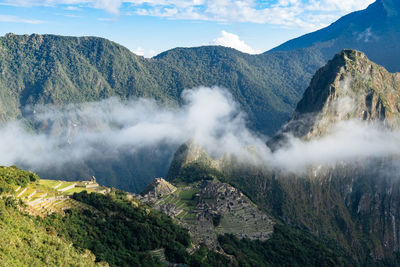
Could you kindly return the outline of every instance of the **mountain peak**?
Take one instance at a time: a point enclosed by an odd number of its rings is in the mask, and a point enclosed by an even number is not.
[[[384,68],[377,65],[368,59],[364,53],[354,50],[347,49],[335,55],[333,59],[328,62],[324,67],[317,71],[303,97],[298,104],[295,112],[300,114],[320,112],[323,108],[330,96],[337,94],[349,94],[347,82],[351,80],[358,74],[368,74],[373,68],[382,71],[386,71]],[[352,77],[346,77],[350,75]]]
[[[283,129],[281,133],[269,142],[270,147],[274,149],[279,142],[280,144],[286,133],[289,133],[297,137],[308,139],[325,134],[336,122],[353,119],[372,121],[376,120],[383,121],[389,126],[396,127],[400,125],[400,73],[390,73],[384,68],[369,60],[365,54],[361,52],[353,50],[344,50],[338,54],[316,73],[298,105],[291,120]]]
[[[399,64],[399,56],[397,52],[389,53],[385,51],[397,51],[400,38],[398,29],[400,28],[400,0],[377,0],[365,9],[351,13],[342,17],[327,27],[286,42],[270,51],[289,51],[299,49],[311,49],[315,53],[322,53],[325,57],[326,61],[342,49],[347,48],[356,49],[365,52],[368,57],[392,71],[400,71]]]

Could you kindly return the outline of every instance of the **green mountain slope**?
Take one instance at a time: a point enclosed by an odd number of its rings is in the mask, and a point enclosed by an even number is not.
[[[253,127],[267,134],[273,134],[289,116],[315,68],[323,63],[318,58],[305,50],[297,53],[275,53],[268,55],[251,56],[226,47],[204,47],[185,49],[178,48],[161,54],[153,59],[147,59],[135,55],[126,48],[104,39],[92,37],[66,37],[50,35],[26,35],[20,36],[9,34],[0,39],[0,117],[3,121],[24,115],[24,106],[29,105],[51,103],[57,104],[100,100],[110,96],[117,96],[123,99],[131,97],[149,97],[172,104],[179,104],[181,91],[200,86],[221,86],[227,88],[248,114]]]
[[[9,34],[0,38],[0,121],[21,118],[29,119],[35,109],[26,109],[27,106],[43,103],[66,104],[64,103],[94,101],[114,96],[124,99],[131,97],[145,97],[154,98],[165,104],[175,106],[180,104],[180,94],[184,89],[200,86],[225,86],[248,115],[249,126],[263,134],[274,135],[289,119],[315,71],[321,67],[335,54],[345,48],[354,48],[364,52],[372,59],[392,71],[400,70],[399,45],[399,8],[395,1],[379,0],[366,9],[344,17],[325,29],[290,41],[277,48],[260,55],[249,55],[229,48],[212,46],[192,48],[178,48],[167,51],[150,60],[135,55],[122,46],[101,38],[91,37],[68,37],[49,35],[18,35]],[[139,192],[155,177],[166,175],[172,153],[168,150],[151,148],[134,155],[124,155],[112,162],[93,160],[76,163],[57,169],[40,171],[40,175],[47,178],[56,177],[67,179],[85,178],[95,175],[103,183],[109,186],[117,186],[130,191]],[[56,123],[38,126],[43,131],[57,133],[57,129],[52,129]],[[35,167],[22,165],[27,168]]]
[[[398,128],[400,120],[399,106],[400,102],[399,94],[400,90],[400,73],[390,73],[384,68],[369,60],[365,54],[354,50],[345,50],[338,54],[324,67],[317,72],[296,108],[291,120],[284,126],[280,133],[270,140],[268,144],[275,149],[277,144],[284,141],[286,135],[290,134],[297,137],[305,139],[310,139],[321,136],[329,132],[337,122],[355,119],[366,121],[379,121],[384,123],[391,128]]]
[[[197,178],[218,176],[222,180],[234,185],[241,190],[263,210],[274,216],[275,220],[308,231],[318,238],[333,240],[336,245],[350,254],[355,265],[381,265],[395,266],[399,264],[399,231],[400,215],[398,207],[400,187],[398,171],[398,159],[394,157],[377,157],[349,162],[343,161],[322,166],[311,166],[303,172],[295,173],[287,172],[266,166],[262,167],[249,165],[233,158],[215,160],[199,152],[197,147],[185,145],[176,154],[170,170],[170,179],[182,179],[187,176],[190,182],[194,177],[187,172],[198,173]],[[289,133],[302,139],[306,142],[315,140],[329,134],[334,124],[341,121],[356,119],[371,123],[382,122],[387,129],[398,129],[400,114],[397,107],[400,103],[398,96],[400,91],[399,75],[387,72],[384,68],[372,62],[362,52],[346,50],[339,54],[316,74],[297,107],[292,119],[277,137],[273,139],[272,144],[285,145],[285,135]],[[288,161],[295,160],[288,157]]]
[[[2,239],[0,243],[0,266],[39,266],[43,265],[62,266],[78,265],[95,266],[95,256],[89,251],[85,251],[71,246],[71,242],[53,232],[42,224],[34,217],[32,217],[20,211],[24,205],[10,195],[17,187],[24,187],[31,183],[37,182],[39,178],[33,173],[20,170],[15,167],[0,167],[0,232]]]
[[[251,56],[226,47],[203,47],[186,49],[178,48],[161,54],[153,59],[146,59],[135,55],[124,47],[104,39],[92,37],[66,37],[50,35],[17,35],[10,34],[0,38],[0,120],[4,121],[16,118],[25,118],[28,123],[35,124],[35,128],[47,133],[60,134],[59,125],[72,124],[64,121],[36,124],[30,120],[36,111],[31,105],[52,103],[58,105],[78,102],[95,101],[114,96],[124,99],[131,97],[150,97],[168,105],[177,106],[181,100],[180,95],[184,89],[200,86],[221,86],[227,88],[246,113],[252,128],[268,134],[273,134],[289,117],[314,70],[320,65],[319,56],[304,50],[293,53],[279,52],[266,55]],[[168,154],[161,149],[149,148],[132,155],[126,153],[116,160],[92,160],[68,164],[62,168],[47,170],[38,170],[40,175],[46,178],[85,179],[94,175],[105,185],[119,187],[130,191],[139,192],[155,177],[166,175],[172,153]],[[35,168],[22,162],[17,164],[29,168]]]
[[[228,218],[223,217],[216,233],[218,238],[216,247],[209,247],[196,241],[192,242],[186,230],[165,215],[137,200],[135,196],[116,189],[109,189],[102,193],[92,191],[88,193],[82,188],[77,188],[79,193],[68,194],[70,182],[50,180],[41,181],[34,173],[21,170],[15,167],[0,167],[1,192],[0,197],[0,232],[3,240],[0,244],[0,266],[40,266],[44,265],[59,266],[162,266],[179,263],[188,266],[259,266],[284,265],[298,263],[309,265],[326,264],[344,264],[349,262],[344,251],[330,243],[314,237],[309,233],[280,224],[276,226],[270,240],[261,241],[237,238],[238,234],[234,235],[220,235],[225,232],[240,231],[240,227],[225,229],[224,222],[228,222]],[[181,197],[187,202],[193,190],[185,191],[188,187],[183,187]],[[50,214],[41,212],[38,216],[31,216],[33,209],[47,209]],[[174,188],[171,184],[166,191],[161,185],[156,185],[160,192],[171,192]],[[239,191],[226,184],[225,189],[235,195]],[[240,217],[240,200],[233,206]],[[42,208],[36,207],[38,201],[44,201]],[[248,212],[253,213],[257,207],[253,206]],[[68,197],[68,203],[58,201]],[[204,196],[208,203],[212,204],[212,200]],[[57,200],[48,205],[52,198]],[[223,194],[219,188],[216,194]],[[242,208],[249,207],[247,202]],[[247,231],[253,231],[250,227]]]
[[[169,263],[184,263],[196,266],[201,263],[205,266],[225,265],[231,263],[227,257],[204,248],[190,248],[191,254],[187,250],[191,245],[191,240],[186,230],[175,223],[165,215],[134,199],[132,195],[116,189],[111,189],[104,193],[88,192],[79,188],[79,193],[66,197],[68,191],[63,191],[63,182],[50,180],[41,182],[35,173],[23,171],[15,167],[0,167],[0,231],[2,238],[0,245],[0,266],[40,266],[44,265],[59,266],[162,266]],[[44,200],[42,209],[47,209],[50,214],[32,212],[41,208],[36,205],[38,200]],[[71,206],[65,201],[60,201],[66,198],[75,204]],[[32,216],[27,214],[37,214],[41,216]],[[37,188],[33,193],[31,188]],[[39,193],[41,197],[35,197]]]

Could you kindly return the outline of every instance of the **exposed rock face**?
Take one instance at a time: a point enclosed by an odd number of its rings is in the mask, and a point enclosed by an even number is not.
[[[232,174],[231,178],[258,199],[263,206],[280,215],[288,222],[302,226],[319,235],[332,237],[349,250],[361,264],[370,260],[374,261],[393,256],[393,251],[400,251],[400,228],[400,181],[399,158],[384,158],[365,159],[350,163],[343,162],[334,166],[322,166],[311,168],[307,173],[290,175],[274,171],[267,171],[261,175],[248,170],[246,175]],[[315,139],[328,134],[336,123],[348,120],[355,120],[378,124],[388,130],[398,129],[400,125],[400,73],[392,74],[369,60],[363,53],[352,50],[346,50],[335,56],[325,67],[318,71],[297,107],[292,119],[275,138],[267,143],[271,148],[276,149],[286,144],[286,136],[290,134],[306,141]],[[252,184],[244,180],[245,176],[252,176]],[[276,195],[272,198],[268,197],[271,193]]]
[[[338,54],[324,67],[319,70],[312,80],[310,85],[305,92],[303,98],[299,102],[292,118],[279,134],[268,143],[271,148],[276,149],[278,145],[284,143],[285,137],[288,134],[308,140],[328,133],[332,126],[337,122],[352,119],[357,119],[367,121],[380,121],[385,125],[392,128],[400,126],[400,73],[390,73],[385,69],[369,60],[364,53],[353,50],[345,50]]]

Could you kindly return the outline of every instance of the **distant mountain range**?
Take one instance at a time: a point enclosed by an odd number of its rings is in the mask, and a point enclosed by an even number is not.
[[[90,37],[66,37],[50,35],[24,35],[20,36],[9,34],[0,39],[0,117],[3,121],[12,118],[24,116],[24,106],[47,103],[61,104],[75,102],[95,101],[112,96],[117,96],[123,99],[131,97],[149,97],[174,105],[181,103],[180,95],[183,90],[201,86],[219,86],[227,88],[248,115],[253,128],[268,134],[274,133],[288,118],[314,71],[323,63],[306,51],[290,53],[281,52],[255,56],[242,53],[231,48],[219,47],[177,48],[163,53],[152,59],[147,59],[137,56],[124,47],[102,38]]]
[[[335,54],[346,48],[359,50],[363,52],[373,61],[383,66],[392,72],[396,72],[400,71],[400,53],[398,53],[400,46],[400,36],[399,32],[400,24],[400,2],[395,0],[377,0],[366,9],[361,11],[354,12],[343,17],[329,26],[325,28],[289,41],[265,53],[280,51],[293,51],[304,48],[309,48],[322,55],[325,60],[332,58]]]

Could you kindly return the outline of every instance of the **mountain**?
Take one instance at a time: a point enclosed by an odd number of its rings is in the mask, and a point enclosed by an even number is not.
[[[156,198],[163,197],[161,205],[174,205],[191,213],[197,212],[205,217],[199,217],[199,235],[193,236],[191,231],[195,221],[191,216],[179,216],[170,218],[136,198],[142,198],[119,190],[100,187],[95,180],[70,182],[55,180],[42,180],[36,174],[12,167],[0,167],[0,232],[5,242],[0,243],[1,266],[46,265],[68,266],[72,265],[95,266],[171,266],[179,265],[192,266],[253,266],[288,265],[295,263],[307,265],[348,263],[343,252],[300,230],[277,224],[272,229],[272,222],[238,190],[229,185],[214,181],[204,181],[205,188],[180,184],[172,191],[157,190],[166,185],[170,190],[175,187],[164,180],[158,179],[148,188],[150,195]],[[209,218],[213,214],[212,225],[218,230],[210,236],[204,230],[209,229]],[[258,251],[254,250],[250,259],[247,255],[252,248],[243,244],[258,245]],[[210,198],[210,194],[218,194],[220,203],[214,207],[215,199]],[[198,207],[190,212],[190,202],[200,201]],[[212,239],[218,246],[217,248],[201,242]],[[268,229],[265,236],[259,237],[257,230]],[[223,217],[217,217],[216,211],[223,211]],[[248,224],[247,229],[242,229],[242,224]],[[198,200],[191,196],[199,194]],[[295,249],[300,254],[292,254]],[[185,228],[190,228],[190,234]]]
[[[400,120],[400,98],[399,94],[400,86],[400,73],[390,73],[384,68],[369,60],[365,54],[361,52],[353,50],[345,50],[338,54],[316,73],[311,82],[297,106],[292,118],[283,128],[280,133],[267,143],[275,150],[279,142],[283,142],[287,134],[308,140],[317,137],[322,136],[331,130],[332,126],[341,121],[356,119],[364,121],[380,121],[391,128],[398,128]]]
[[[118,96],[124,99],[131,97],[149,97],[175,105],[180,103],[180,94],[184,89],[202,86],[221,86],[227,88],[248,115],[253,128],[265,134],[273,135],[290,116],[316,70],[323,66],[335,54],[346,48],[356,49],[363,52],[374,61],[392,71],[400,70],[398,57],[400,35],[397,30],[400,25],[399,7],[397,1],[387,0],[378,0],[366,9],[347,15],[328,27],[287,42],[261,55],[248,55],[230,48],[215,46],[207,46],[192,48],[177,48],[162,53],[150,60],[137,56],[122,46],[101,38],[91,37],[67,37],[51,35],[20,35],[8,34],[0,39],[0,119],[3,121],[24,115],[24,108],[28,105],[47,103],[57,104],[100,100],[110,96]]]
[[[325,59],[330,59],[335,54],[344,49],[355,49],[363,52],[373,61],[385,67],[392,72],[400,71],[400,65],[398,64],[400,57],[398,52],[400,48],[399,42],[400,38],[398,30],[400,26],[400,5],[398,1],[394,0],[377,0],[366,9],[361,11],[354,12],[343,17],[329,26],[317,31],[289,41],[271,50],[272,51],[293,51],[306,47],[322,54]]]
[[[187,178],[193,182],[193,176],[186,175],[189,170],[195,170],[199,177],[213,177],[217,174],[219,179],[233,185],[240,190],[276,221],[280,221],[292,227],[297,227],[346,251],[353,261],[353,265],[381,265],[395,266],[399,264],[399,231],[400,216],[398,202],[400,198],[400,183],[397,157],[378,156],[348,161],[330,162],[324,165],[318,164],[309,166],[306,170],[298,172],[290,172],[268,166],[251,165],[233,157],[229,159],[208,159],[209,165],[196,146],[185,145],[178,151],[171,166],[171,181]],[[307,143],[314,141],[329,135],[337,123],[355,120],[382,127],[388,131],[398,129],[400,116],[399,108],[400,74],[390,73],[384,68],[369,60],[365,54],[354,50],[345,50],[337,55],[316,73],[298,105],[292,119],[270,143],[277,151],[280,147],[288,145],[285,138],[289,134],[297,137]],[[287,158],[288,162],[297,159]]]
[[[287,120],[314,70],[322,62],[312,63],[319,60],[306,51],[292,53],[280,52],[269,55],[252,56],[229,48],[219,47],[179,48],[163,53],[152,59],[147,59],[135,55],[122,46],[101,38],[89,37],[66,37],[50,35],[20,35],[8,34],[0,39],[0,118],[3,122],[19,117],[35,131],[58,135],[64,130],[60,126],[69,127],[66,132],[74,132],[74,125],[84,128],[88,126],[87,118],[78,117],[75,121],[69,121],[49,119],[38,123],[35,119],[35,105],[42,104],[64,105],[69,103],[98,101],[115,95],[123,100],[133,97],[145,97],[155,99],[163,105],[176,106],[182,104],[180,96],[183,90],[199,86],[212,86],[216,85],[227,88],[246,113],[252,128],[267,134],[272,134]],[[39,169],[21,162],[15,163],[24,168],[35,169],[44,178],[59,177],[66,179],[77,178],[83,179],[95,175],[101,183],[139,193],[153,178],[166,175],[171,158],[176,147],[172,147],[143,149],[135,154],[123,153],[116,159],[91,159],[83,162],[69,163],[62,168]],[[91,125],[97,124],[92,121]]]
[[[0,247],[1,266],[39,266],[48,264],[56,266],[69,266],[73,265],[92,266],[164,266],[170,264],[185,263],[192,266],[210,266],[230,263],[229,259],[204,247],[191,248],[191,254],[186,251],[192,243],[188,232],[165,215],[134,199],[132,195],[117,189],[97,190],[98,185],[92,181],[77,181],[73,183],[53,180],[41,180],[35,173],[23,171],[14,166],[10,167],[0,167],[0,231],[3,238],[8,242],[1,242]]]
[[[51,35],[20,35],[8,34],[0,39],[0,118],[4,121],[9,119],[29,115],[24,113],[27,105],[50,103],[60,104],[100,100],[112,96],[117,96],[123,99],[131,97],[149,97],[174,106],[181,102],[180,95],[183,90],[201,86],[220,86],[228,89],[246,112],[256,129],[271,135],[287,119],[302,93],[302,85],[307,83],[317,65],[312,54],[306,52],[296,53],[278,53],[256,56],[245,54],[230,48],[222,47],[177,48],[163,53],[152,59],[147,59],[137,56],[124,47],[102,38],[90,37],[67,37]]]
[[[133,97],[143,97],[155,99],[162,104],[175,107],[182,104],[181,94],[184,89],[202,86],[219,86],[227,88],[246,115],[250,129],[272,137],[290,118],[315,72],[337,53],[347,48],[357,49],[390,71],[400,71],[399,24],[398,2],[388,0],[378,0],[365,10],[349,14],[326,28],[290,41],[272,50],[259,55],[248,55],[230,48],[215,46],[208,46],[192,48],[176,48],[162,53],[151,59],[136,56],[127,49],[115,43],[101,38],[91,37],[69,37],[50,35],[20,35],[8,34],[0,39],[0,118],[2,122],[17,118],[21,119],[35,131],[59,134],[58,122],[35,124],[31,119],[35,110],[32,106],[39,104],[51,104],[60,105],[69,103],[98,101],[114,95],[124,100]],[[123,153],[116,159],[108,159],[104,160],[92,159],[82,162],[67,164],[63,168],[40,170],[36,169],[43,178],[58,177],[66,179],[90,177],[94,175],[104,184],[139,193],[154,177],[165,176],[176,146],[166,148],[151,148],[142,150],[135,154]],[[31,169],[35,167],[18,162],[23,168]],[[76,122],[61,122],[61,125],[74,125]],[[86,127],[84,118],[81,127]]]

